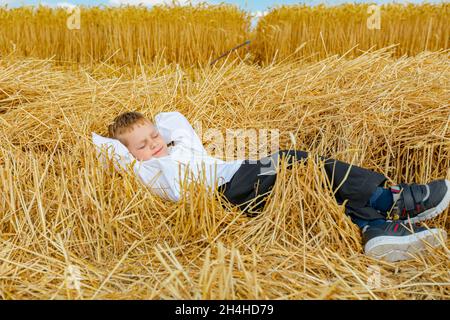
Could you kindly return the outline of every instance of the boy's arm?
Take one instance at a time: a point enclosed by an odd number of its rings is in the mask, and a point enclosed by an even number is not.
[[[175,111],[173,112],[161,112],[155,116],[155,124],[162,136],[166,143],[169,143],[173,141],[178,144],[183,144],[185,147],[190,148],[202,153],[206,153],[206,150],[203,145],[200,139],[193,128],[189,122],[180,112]]]
[[[127,148],[122,144],[118,140],[104,137],[99,135],[95,133],[92,133],[92,139],[95,146],[96,146],[97,152],[102,162],[105,163],[105,156],[106,156],[117,161],[117,163],[121,168],[126,170],[128,165],[135,160]],[[115,168],[119,169],[115,163],[114,162]]]
[[[170,186],[167,178],[159,168],[155,168],[151,163],[145,163],[140,166],[135,166],[135,172],[139,177],[142,182],[155,194],[167,200],[172,200],[170,201],[176,202],[180,200],[180,194]]]
[[[105,163],[105,156],[116,160],[118,162],[114,162],[116,169],[119,169],[119,165],[122,169],[127,170],[128,165],[133,164],[133,170],[143,183],[152,190],[152,192],[166,199],[177,202],[180,198],[179,192],[172,190],[174,186],[170,186],[168,179],[162,172],[160,168],[155,164],[146,162],[144,164],[136,162],[134,158],[125,146],[118,140],[101,136],[94,133],[92,133],[93,142],[96,147],[98,155],[103,163]],[[106,154],[105,154],[101,151],[106,151]]]

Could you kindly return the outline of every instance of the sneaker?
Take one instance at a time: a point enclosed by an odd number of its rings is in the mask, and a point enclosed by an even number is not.
[[[435,180],[427,184],[406,184],[402,183],[396,186],[390,187],[393,197],[394,204],[391,213],[393,213],[395,219],[405,220],[410,219],[411,223],[421,221],[435,217],[445,210],[448,206],[450,202],[450,181],[445,179],[438,180]]]
[[[365,253],[370,256],[378,259],[382,259],[391,262],[406,260],[414,258],[414,254],[422,253],[426,251],[427,245],[434,247],[439,247],[444,245],[448,234],[444,230],[436,228],[431,229],[427,229],[423,227],[418,227],[411,224],[411,228],[400,222],[387,221],[379,225],[372,226],[368,225],[363,228],[363,241],[365,245]]]

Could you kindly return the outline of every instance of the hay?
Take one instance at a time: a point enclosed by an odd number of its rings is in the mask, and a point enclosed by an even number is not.
[[[335,54],[356,56],[370,49],[377,49],[396,44],[395,56],[414,55],[426,50],[435,51],[448,47],[450,30],[448,23],[450,17],[449,4],[445,2],[431,4],[427,3],[416,4],[408,3],[387,3],[378,6],[379,10],[379,26],[374,23],[377,14],[372,3],[346,3],[334,6],[323,4],[312,6],[306,4],[281,6],[273,9],[258,22],[253,50],[256,59],[268,63],[274,59],[284,60],[296,57],[307,56],[310,60],[317,61]],[[371,20],[372,26],[368,25]]]
[[[44,6],[12,8],[0,7],[0,54],[5,55],[11,54],[45,59],[52,56],[58,64],[75,67],[81,64],[93,65],[106,61],[117,66],[137,66],[141,63],[174,62],[184,66],[204,65],[247,40],[251,40],[251,45],[233,51],[232,55],[267,65],[274,60],[281,61],[301,57],[317,62],[334,54],[357,56],[370,49],[378,49],[396,44],[395,56],[414,55],[426,50],[435,51],[449,48],[450,30],[448,22],[450,18],[450,4],[443,2],[414,4],[388,3],[380,6],[380,29],[369,28],[367,22],[372,20],[374,13],[367,9],[373,4],[359,3],[349,3],[332,6],[321,4],[314,6],[298,5],[275,7],[257,22],[255,30],[251,29],[252,16],[237,5],[199,3],[192,5],[160,5],[149,8],[144,6],[92,7],[79,6],[79,21],[75,13],[62,8],[51,8]],[[67,23],[70,16],[70,21],[79,22],[79,28],[69,29]]]
[[[194,5],[155,5],[150,8],[145,6],[97,7],[79,6],[79,19],[76,11],[69,12],[64,8],[52,8],[41,5],[37,6],[24,6],[17,8],[0,7],[0,53],[5,55],[10,54],[41,58],[54,57],[55,61],[62,65],[94,64],[106,61],[120,65],[138,65],[140,61],[151,62],[156,60],[191,65],[208,62],[247,38],[250,25],[250,15],[233,5],[221,4],[213,5],[205,3],[198,3]],[[68,20],[79,24],[68,28]]]
[[[444,299],[449,297],[448,249],[430,250],[428,255],[395,264],[379,261],[364,256],[359,229],[344,215],[344,207],[337,205],[325,182],[322,164],[311,161],[295,164],[291,169],[281,166],[276,184],[263,213],[255,218],[247,218],[234,208],[223,208],[220,198],[210,196],[201,183],[188,185],[195,196],[177,203],[166,202],[154,196],[130,175],[117,172],[99,163],[89,139],[91,132],[105,133],[106,126],[118,112],[133,109],[152,117],[162,111],[180,110],[192,123],[199,120],[204,128],[216,128],[222,132],[229,128],[277,128],[281,130],[280,149],[294,148],[332,157],[382,172],[393,182],[422,182],[450,176],[450,147],[449,68],[448,51],[422,53],[414,57],[393,58],[391,49],[386,48],[351,59],[332,57],[312,64],[300,60],[261,67],[234,61],[202,69],[185,70],[173,65],[150,64],[142,74],[105,64],[76,70],[60,69],[50,60],[3,58],[0,62],[0,296],[4,299],[131,299],[305,299]],[[427,225],[450,229],[447,210]],[[374,269],[381,274],[381,287],[375,287],[368,283]]]

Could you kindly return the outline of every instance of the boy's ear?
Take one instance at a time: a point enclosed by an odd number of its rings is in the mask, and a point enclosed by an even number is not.
[[[119,141],[121,143],[126,147],[128,148],[128,145],[126,139],[122,136],[118,135],[115,139]]]

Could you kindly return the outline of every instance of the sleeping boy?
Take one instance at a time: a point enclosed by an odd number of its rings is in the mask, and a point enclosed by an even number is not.
[[[308,152],[297,150],[281,150],[269,156],[256,160],[241,159],[226,161],[209,156],[200,139],[186,118],[180,112],[162,112],[156,115],[154,124],[138,112],[125,112],[116,117],[108,128],[109,138],[103,137],[93,133],[93,141],[100,151],[104,145],[114,159],[124,168],[131,164],[136,175],[156,194],[168,200],[179,201],[181,197],[180,180],[190,176],[196,179],[205,179],[209,187],[218,189],[225,199],[250,216],[260,213],[264,207],[267,197],[275,183],[277,173],[266,169],[284,159],[290,167],[295,161],[302,161],[308,158]],[[324,161],[327,178],[331,182],[337,203],[341,204],[346,201],[345,212],[362,230],[365,253],[370,256],[389,261],[399,261],[413,258],[414,254],[426,252],[426,247],[440,247],[445,245],[447,231],[437,228],[428,229],[414,224],[416,222],[427,220],[435,217],[444,211],[450,203],[450,181],[445,179],[434,180],[427,184],[405,183],[385,187],[387,178],[380,173],[333,159],[319,156]],[[387,219],[393,214],[397,220]]]

